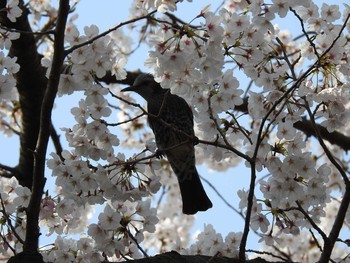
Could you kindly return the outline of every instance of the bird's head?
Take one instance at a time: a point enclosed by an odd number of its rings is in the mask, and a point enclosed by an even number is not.
[[[161,88],[160,84],[155,81],[153,76],[150,74],[145,74],[143,73],[138,76],[135,80],[132,86],[130,86],[121,90],[123,92],[128,91],[132,91],[137,93],[141,96],[147,101],[153,100],[154,96],[156,96],[161,94],[165,91]]]

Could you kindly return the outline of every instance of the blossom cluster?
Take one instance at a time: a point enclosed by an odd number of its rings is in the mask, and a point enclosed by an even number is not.
[[[238,252],[240,241],[241,241],[242,233],[240,232],[235,233],[233,232],[228,233],[224,240],[221,234],[216,232],[212,225],[208,224],[210,225],[205,225],[203,232],[199,233],[195,239],[196,241],[187,249],[183,249],[180,251],[184,254],[193,255],[193,254],[213,256],[218,256],[218,255],[231,258],[238,258]]]
[[[23,245],[22,241],[25,235],[26,221],[26,217],[24,211],[28,206],[31,196],[31,191],[26,187],[21,186],[16,178],[9,179],[0,179],[0,214],[2,219],[1,222],[1,235],[2,237],[0,243],[1,244],[0,249],[1,254],[5,255],[9,254],[8,248],[11,246],[16,248],[16,250],[21,251]],[[15,221],[16,216],[19,216],[23,219],[19,222]]]
[[[173,11],[177,10],[177,6],[178,2],[183,2],[183,0],[135,0],[133,3],[132,11],[130,13],[134,15],[140,13],[146,14],[150,10],[156,10],[161,13],[164,13],[168,11]],[[190,2],[193,0],[186,0]]]
[[[19,0],[9,0],[8,2],[7,0],[6,8],[7,18],[12,22],[16,22],[16,19],[22,15],[22,10],[19,6]]]
[[[277,233],[274,238],[268,234],[262,236],[261,239],[265,241],[262,245],[261,251],[268,251],[272,253],[274,252],[274,248],[271,245],[275,240],[284,253],[289,257],[289,259],[295,262],[315,262],[319,259],[321,251],[319,249],[315,244],[315,240],[310,234],[309,229],[304,228],[300,232],[293,236],[290,235],[282,229],[275,227],[277,228],[272,230]],[[333,222],[335,218],[337,210],[339,209],[338,200],[331,200],[325,207],[324,212],[326,216],[321,219],[321,223],[317,224],[324,230],[326,234],[329,234],[332,226],[329,222]],[[336,248],[331,255],[335,262],[341,262],[343,263],[348,262],[348,252],[346,248],[340,244],[336,244]],[[264,257],[268,260],[273,260],[273,257],[268,256]],[[322,245],[324,240],[318,239],[319,244]],[[295,236],[299,242],[294,241]]]
[[[144,240],[144,232],[154,232],[154,226],[158,221],[155,208],[150,208],[151,201],[149,200],[136,203],[127,201],[125,202],[113,202],[106,205],[103,211],[99,214],[97,223],[89,224],[86,236],[82,236],[79,240],[70,239],[66,240],[58,236],[55,242],[55,249],[51,250],[44,254],[45,261],[52,262],[97,262],[102,261],[105,257],[118,259],[122,259],[127,257],[132,258],[140,258],[142,255],[137,246]]]
[[[17,90],[15,89],[16,85],[16,81],[13,75],[19,72],[20,67],[17,63],[17,57],[11,57],[7,56],[8,51],[12,45],[12,41],[18,39],[20,35],[15,32],[9,32],[0,28],[0,49],[6,52],[0,51],[0,112],[0,131],[8,135],[12,135],[15,130],[15,121],[13,117],[18,117],[19,113],[12,110],[14,107],[11,101],[15,101],[18,96]]]
[[[165,200],[157,206],[157,214],[159,221],[156,227],[155,232],[151,234],[145,232],[145,239],[143,244],[150,249],[156,248],[159,252],[164,252],[173,250],[178,251],[189,244],[191,240],[190,235],[190,231],[195,219],[194,216],[186,215],[182,214],[182,202],[178,195],[180,190],[179,188],[178,181],[174,173],[170,169],[169,164],[164,162],[162,168],[157,171],[157,172],[161,179],[160,182],[162,185],[167,187],[166,196]]]

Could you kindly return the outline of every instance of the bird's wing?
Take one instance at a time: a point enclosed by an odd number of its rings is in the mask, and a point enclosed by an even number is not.
[[[181,143],[187,141],[191,140],[191,137],[194,137],[193,120],[193,114],[191,109],[184,99],[172,94],[168,93],[164,96],[165,101],[161,105],[156,108],[151,105],[148,105],[148,110],[152,115],[156,115],[158,117],[150,116],[148,118],[149,124],[155,135],[157,146],[162,150]]]

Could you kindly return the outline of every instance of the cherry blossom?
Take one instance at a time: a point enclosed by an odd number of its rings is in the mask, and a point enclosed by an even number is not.
[[[8,18],[11,22],[15,22],[17,17],[20,17],[22,13],[22,9],[18,6],[19,4],[19,0],[9,0],[7,3],[6,7],[7,15]]]

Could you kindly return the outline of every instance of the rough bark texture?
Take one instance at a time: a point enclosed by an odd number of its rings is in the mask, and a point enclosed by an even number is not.
[[[36,145],[39,131],[40,119],[40,111],[43,97],[43,93],[47,84],[43,67],[41,65],[41,56],[37,51],[37,46],[33,34],[29,34],[32,30],[29,24],[28,17],[28,11],[23,7],[23,12],[21,17],[14,23],[10,22],[6,16],[6,12],[0,12],[0,23],[5,27],[27,32],[21,34],[20,38],[12,42],[11,48],[9,52],[9,57],[17,57],[17,62],[20,66],[20,70],[15,76],[17,83],[17,88],[19,95],[19,101],[22,113],[20,139],[20,153],[19,162],[16,168],[16,176],[22,186],[26,186],[31,189],[33,173],[33,163],[34,159],[33,155]],[[0,3],[0,8],[4,8],[7,1],[3,0]]]
[[[41,254],[37,253],[25,253],[23,252],[18,254],[14,257],[11,257],[8,261],[8,263],[44,263],[43,259]]]
[[[215,263],[241,263],[243,262],[238,259],[234,259],[220,256],[216,257],[207,256],[199,255],[192,256],[186,255],[181,255],[175,251],[171,251],[166,253],[157,255],[153,257],[145,258],[132,261],[132,262],[137,263],[202,263],[206,262]],[[247,260],[244,262],[249,263],[266,263],[270,262],[263,259],[258,257],[258,258]],[[276,261],[273,263],[282,263],[282,261]],[[287,263],[284,260],[283,263]]]

